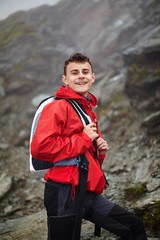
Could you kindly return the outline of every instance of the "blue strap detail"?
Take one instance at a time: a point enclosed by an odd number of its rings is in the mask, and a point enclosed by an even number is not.
[[[67,159],[59,161],[53,163],[54,166],[70,166],[77,165],[77,169],[79,166],[79,164],[81,160],[80,156],[77,157],[68,159]]]

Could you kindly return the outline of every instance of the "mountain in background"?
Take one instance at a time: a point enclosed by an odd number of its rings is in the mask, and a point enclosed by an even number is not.
[[[111,0],[63,0],[55,6],[49,6],[45,5],[27,12],[21,11],[0,22],[0,112],[1,116],[0,121],[2,127],[0,132],[1,174],[5,172],[14,178],[26,176],[25,182],[27,189],[31,189],[27,180],[29,172],[28,167],[28,152],[30,128],[34,113],[39,102],[46,96],[52,95],[62,83],[61,77],[63,73],[63,62],[71,53],[79,51],[91,57],[96,78],[92,91],[100,100],[96,111],[98,115],[101,130],[105,139],[109,142],[110,150],[103,165],[104,170],[111,179],[112,187],[107,197],[131,209],[132,202],[126,201],[125,190],[134,185],[145,185],[147,194],[142,197],[138,206],[134,206],[134,211],[140,208],[140,203],[146,209],[150,203],[159,201],[159,179],[160,173],[159,169],[160,121],[160,6],[159,0],[142,0],[138,1],[128,0],[121,0],[117,1]],[[15,192],[20,195],[20,189],[17,184]],[[28,214],[23,207],[24,215]],[[27,208],[32,207],[32,201]],[[34,212],[39,210],[37,206]]]

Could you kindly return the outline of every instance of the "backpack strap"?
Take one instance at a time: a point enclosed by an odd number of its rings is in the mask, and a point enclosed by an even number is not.
[[[86,190],[88,174],[88,167],[89,163],[85,155],[86,154],[82,154],[81,156],[80,169],[79,177],[79,181],[77,189],[79,190],[79,194],[76,198],[76,217],[72,240],[80,240],[81,227],[83,214],[84,198],[84,197]]]
[[[84,196],[86,189],[87,184],[88,168],[89,163],[85,155],[83,153],[81,156],[80,168],[79,181],[78,188],[80,192],[79,193],[79,197],[77,200],[77,207],[76,212],[77,210],[77,214],[74,231],[73,240],[79,240],[80,238],[81,226],[83,210],[84,198]],[[66,99],[66,101],[70,103],[76,112],[82,122],[84,126],[84,127],[90,123],[91,123],[91,120],[89,116],[82,107],[76,100],[70,99]],[[95,224],[95,229],[94,233],[96,237],[97,236],[100,237],[101,233],[101,227]],[[95,140],[93,142],[95,149],[94,155],[95,157],[99,162],[99,163],[101,167],[101,163],[99,157],[98,159],[97,150],[97,144]]]
[[[82,107],[76,100],[70,99],[66,99],[66,101],[70,103],[76,112],[82,122],[84,126],[84,127],[90,123],[91,123],[91,119],[90,117]]]

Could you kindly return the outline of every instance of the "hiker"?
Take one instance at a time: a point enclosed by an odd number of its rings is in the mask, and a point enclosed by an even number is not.
[[[89,58],[81,53],[75,53],[66,60],[64,66],[64,73],[62,79],[65,86],[61,86],[59,90],[53,95],[58,99],[50,103],[43,109],[33,138],[31,144],[31,153],[33,157],[42,161],[50,162],[54,163],[84,155],[88,162],[86,190],[84,192],[83,201],[79,204],[82,208],[82,217],[111,232],[118,236],[124,240],[145,240],[147,239],[144,227],[140,219],[131,213],[105,198],[101,195],[107,183],[102,170],[101,165],[105,159],[106,153],[109,149],[107,143],[103,138],[99,130],[97,117],[92,108],[96,106],[98,101],[96,97],[92,94],[89,91],[95,80],[95,75]],[[51,167],[44,176],[45,183],[44,202],[47,211],[48,221],[48,240],[81,239],[78,236],[74,238],[75,230],[74,228],[77,216],[77,202],[81,199],[79,187],[79,181],[83,181],[83,177],[80,177],[79,161],[77,165],[55,166]],[[76,100],[90,117],[91,122],[84,127],[78,115],[69,102],[64,99],[69,99]]]

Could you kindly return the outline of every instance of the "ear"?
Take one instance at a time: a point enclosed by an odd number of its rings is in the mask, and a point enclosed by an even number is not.
[[[62,75],[62,80],[65,85],[68,85],[68,83],[67,79],[65,75]]]
[[[92,83],[96,82],[95,81],[95,73],[93,73],[92,76]]]

